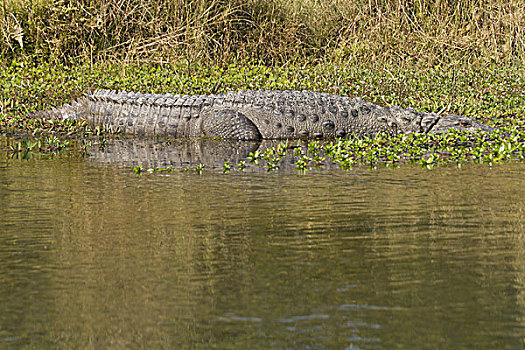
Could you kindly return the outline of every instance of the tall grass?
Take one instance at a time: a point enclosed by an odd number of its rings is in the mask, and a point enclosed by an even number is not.
[[[4,58],[27,57],[71,63],[83,60],[94,62],[107,59],[134,61],[147,60],[170,61],[182,58],[227,62],[241,57],[257,59],[267,63],[280,63],[288,61],[321,60],[360,64],[415,64],[428,65],[458,63],[495,63],[513,61],[525,62],[525,7],[522,0],[267,0],[114,0],[3,0],[0,10],[0,56]]]

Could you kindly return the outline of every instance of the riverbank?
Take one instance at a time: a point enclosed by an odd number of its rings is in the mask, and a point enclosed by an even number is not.
[[[428,166],[474,161],[491,164],[512,159],[523,159],[525,104],[525,48],[521,28],[525,27],[525,12],[518,1],[501,2],[488,0],[481,4],[467,0],[441,1],[425,0],[416,2],[382,1],[353,2],[318,0],[253,0],[143,1],[125,0],[114,3],[96,1],[8,0],[0,9],[0,67],[0,134],[30,136],[30,140],[13,140],[8,147],[13,156],[24,157],[34,151],[55,154],[77,143],[67,141],[72,138],[82,139],[80,154],[86,156],[89,143],[105,145],[114,134],[103,128],[92,129],[82,121],[53,122],[28,118],[32,112],[62,105],[98,88],[156,93],[205,94],[244,90],[308,90],[358,97],[382,106],[411,107],[419,111],[464,115],[498,128],[500,132],[490,135],[422,135],[412,138],[383,137],[318,144],[304,149],[295,161],[298,169],[319,165],[321,157],[330,158],[342,167],[415,162]],[[271,169],[278,168],[284,147],[259,152],[260,160]],[[253,154],[244,164],[225,163],[224,169],[244,169],[259,157]]]

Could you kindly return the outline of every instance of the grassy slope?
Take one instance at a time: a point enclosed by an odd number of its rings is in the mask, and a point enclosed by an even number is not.
[[[508,124],[511,136],[504,141],[483,140],[475,146],[485,161],[524,155],[525,84],[524,45],[525,10],[515,1],[424,0],[412,2],[387,1],[262,0],[238,1],[201,0],[176,2],[164,0],[110,2],[94,1],[8,0],[0,8],[0,57],[2,61],[0,73],[0,129],[13,125],[34,131],[49,128],[54,133],[56,126],[28,124],[23,116],[32,111],[67,102],[89,89],[102,88],[193,94],[248,89],[306,89],[360,97],[382,105],[410,106],[419,110],[472,116],[494,125]],[[453,137],[442,142],[443,150],[435,150],[436,140],[429,142],[423,138],[414,156],[419,160],[422,154],[446,152],[449,147],[463,153]],[[386,150],[385,142],[369,140],[357,152],[372,152],[362,159],[374,158],[378,149]],[[471,141],[463,150],[472,158]],[[388,152],[393,156],[400,152],[398,147]]]
[[[311,89],[350,95],[358,95],[380,104],[408,106],[427,111],[451,112],[485,118],[522,112],[525,40],[522,33],[525,26],[525,10],[518,0],[503,1],[437,0],[401,1],[385,0],[357,1],[335,0],[154,0],[124,0],[117,2],[97,0],[6,0],[0,6],[0,58],[5,69],[1,71],[0,112],[3,116],[24,113],[44,106],[60,104],[88,89],[98,87],[121,88],[132,90],[195,93],[244,89]]]
[[[91,62],[112,59],[130,62],[143,59],[172,60],[180,58],[226,62],[241,57],[255,58],[270,63],[324,59],[333,63],[408,65],[430,66],[454,64],[480,64],[524,61],[525,43],[523,32],[525,25],[525,8],[520,0],[426,0],[408,1],[386,0],[187,0],[130,0],[114,1],[92,0],[5,0],[0,7],[0,55],[10,58],[36,54],[40,59],[72,63],[79,60]]]
[[[3,114],[18,113],[41,107],[41,102],[55,104],[94,86],[161,91],[182,91],[189,93],[260,88],[311,89],[363,96],[382,104],[410,105],[420,109],[482,116],[513,113],[523,90],[523,64],[525,60],[525,9],[518,0],[447,0],[396,1],[392,0],[349,1],[343,0],[124,0],[116,2],[97,0],[5,0],[0,7],[0,58],[5,69],[1,76],[3,89],[0,99]]]

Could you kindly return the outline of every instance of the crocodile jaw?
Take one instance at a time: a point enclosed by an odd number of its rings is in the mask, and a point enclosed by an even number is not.
[[[496,130],[489,126],[483,124],[472,118],[450,114],[444,117],[440,117],[436,124],[432,126],[429,132],[439,134],[444,133],[452,129],[463,131],[474,132],[480,130],[484,132],[490,132]]]

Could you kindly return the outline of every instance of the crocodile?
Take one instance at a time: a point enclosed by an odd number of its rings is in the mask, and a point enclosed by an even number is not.
[[[452,129],[471,131],[480,130],[489,132],[494,129],[471,118],[452,114],[445,116],[435,113],[422,113],[411,108],[383,107],[359,99],[325,93],[306,91],[243,91],[212,95],[193,95],[153,94],[106,90],[98,90],[86,94],[77,100],[58,108],[37,112],[32,116],[49,119],[85,119],[93,126],[103,126],[117,130],[125,134],[148,135],[175,138],[217,137],[225,139],[250,140],[275,139],[307,139],[344,137],[348,135],[373,135],[384,133],[392,135],[404,133],[442,133]]]

